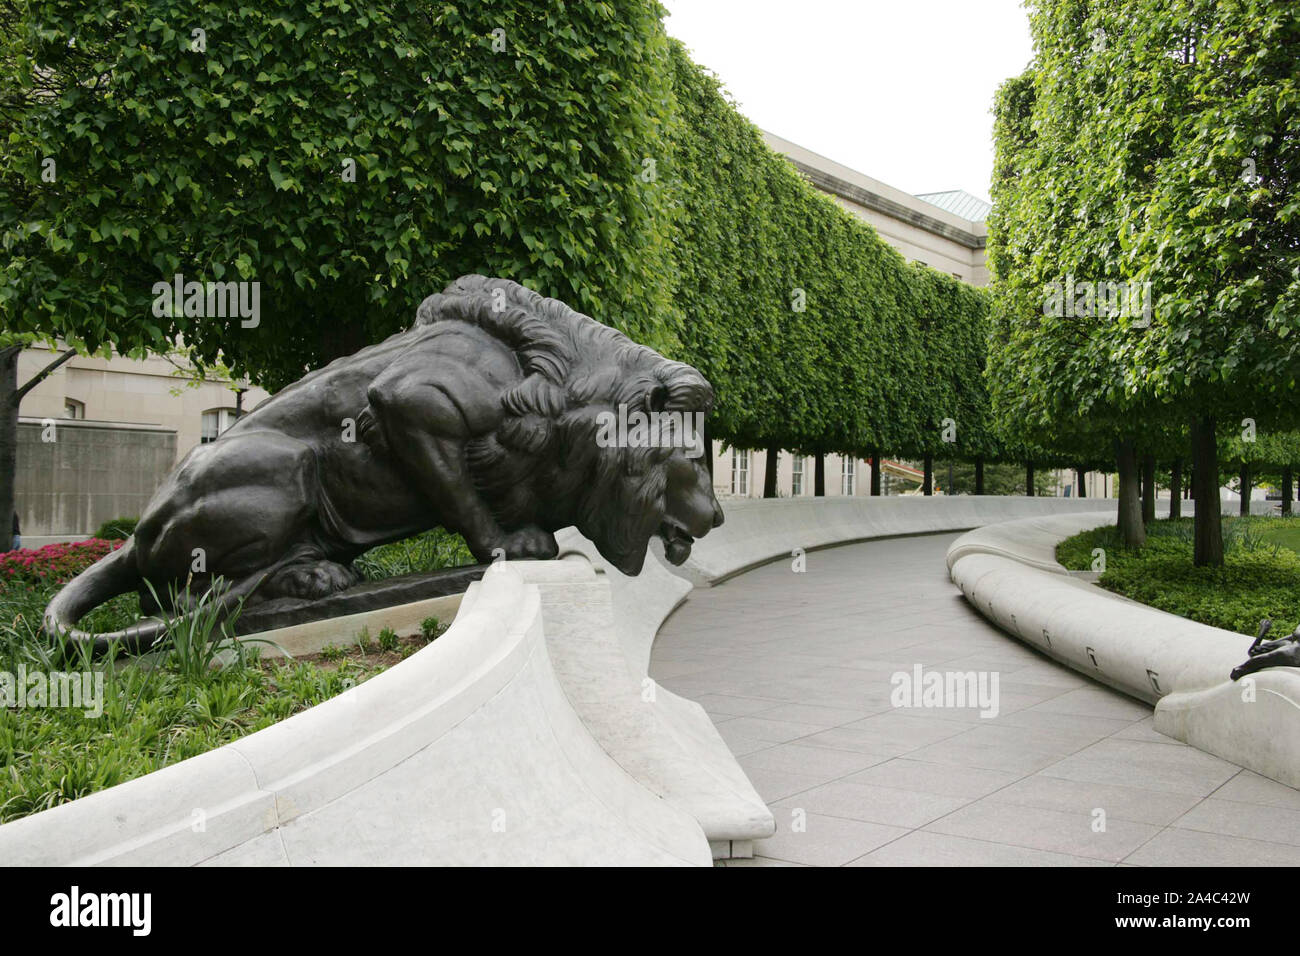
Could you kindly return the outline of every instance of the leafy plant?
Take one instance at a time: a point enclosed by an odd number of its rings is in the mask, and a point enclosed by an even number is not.
[[[320,653],[322,659],[331,662],[336,662],[341,660],[346,657],[347,652],[345,648],[335,644],[330,643],[321,648]]]
[[[477,563],[461,536],[441,528],[435,528],[403,540],[371,549],[355,560],[354,567],[368,580],[376,580],[414,573],[436,571],[444,568],[471,565]]]
[[[130,537],[134,532],[139,520],[138,517],[118,517],[110,520],[102,524],[92,538],[107,540],[124,540]]]
[[[253,638],[240,640],[235,637],[234,625],[242,611],[245,599],[242,595],[231,607],[225,599],[230,589],[225,580],[219,577],[195,600],[188,589],[169,588],[169,603],[162,605],[151,582],[146,579],[145,584],[157,604],[181,609],[176,615],[166,619],[163,633],[149,650],[161,654],[183,677],[196,678],[215,668],[226,666],[231,661],[243,668],[257,659],[257,644],[273,644],[269,639]]]
[[[361,651],[363,655],[369,651],[374,642],[367,626],[363,626],[357,634],[355,638],[355,644]],[[380,644],[382,649],[383,632],[380,633]]]

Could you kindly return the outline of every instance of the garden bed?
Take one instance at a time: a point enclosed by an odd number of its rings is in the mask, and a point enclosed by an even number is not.
[[[343,634],[319,653],[291,659],[262,660],[255,645],[232,643],[216,620],[199,612],[182,626],[171,628],[159,645],[138,656],[114,651],[94,660],[85,647],[47,638],[39,628],[44,606],[61,585],[123,542],[93,539],[0,555],[0,824],[130,780],[256,732],[366,680],[434,640],[446,627],[431,617],[416,634]],[[436,531],[367,552],[356,566],[370,580],[473,563],[459,537]],[[87,617],[83,625],[92,632],[119,629],[139,618],[139,599],[132,593],[116,598]]]
[[[1147,545],[1137,550],[1122,546],[1115,525],[1104,526],[1068,538],[1057,546],[1056,559],[1069,570],[1101,570],[1098,585],[1141,603],[1215,627],[1254,636],[1263,617],[1274,620],[1273,635],[1289,634],[1300,619],[1300,517],[1224,517],[1224,565],[1219,568],[1196,568],[1193,563],[1193,519],[1160,520],[1147,527]]]

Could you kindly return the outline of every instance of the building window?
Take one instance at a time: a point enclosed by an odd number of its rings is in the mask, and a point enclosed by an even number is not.
[[[842,471],[841,476],[842,480],[841,493],[844,495],[851,496],[855,494],[855,460],[845,456],[842,460]]]
[[[64,419],[81,420],[85,418],[85,408],[84,403],[71,399],[65,399],[63,415]]]
[[[792,496],[799,496],[804,494],[804,470],[805,456],[799,455],[794,455],[792,461],[792,479],[791,492]]]
[[[202,413],[200,443],[205,444],[213,441],[237,421],[237,414],[234,409],[226,408],[206,410]]]
[[[732,494],[740,496],[747,496],[749,492],[750,451],[733,449],[732,458],[732,467],[731,490]]]

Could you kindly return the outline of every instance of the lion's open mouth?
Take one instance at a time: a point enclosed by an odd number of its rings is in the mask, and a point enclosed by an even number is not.
[[[695,539],[687,533],[683,527],[671,518],[666,518],[660,525],[659,534],[664,543],[666,559],[675,566],[681,565],[689,556]]]

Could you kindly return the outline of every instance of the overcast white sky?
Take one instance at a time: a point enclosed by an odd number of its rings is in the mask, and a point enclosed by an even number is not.
[[[999,83],[1025,69],[1032,52],[1027,16],[1019,0],[660,0],[670,11],[666,30],[690,47],[696,61],[718,74],[747,117],[762,128],[912,194],[960,188],[987,200],[992,161],[992,98]]]

